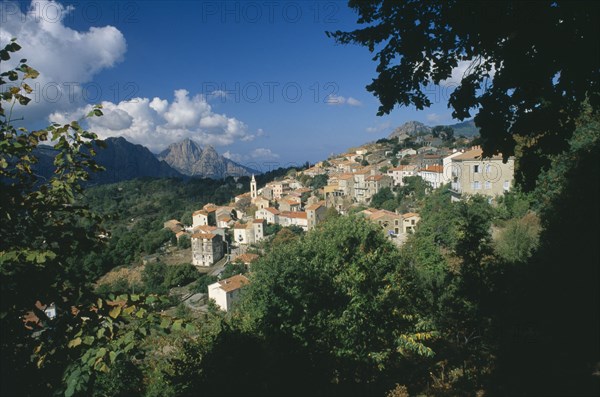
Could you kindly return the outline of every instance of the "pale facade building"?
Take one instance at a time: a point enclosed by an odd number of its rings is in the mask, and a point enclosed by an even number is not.
[[[322,222],[325,217],[326,211],[326,207],[324,202],[320,202],[308,206],[304,209],[307,215],[307,229],[312,230],[318,223]]]
[[[243,275],[236,275],[229,278],[219,281],[208,286],[208,293],[209,299],[213,299],[218,307],[225,311],[229,311],[239,298],[240,290],[251,281]]]
[[[436,189],[442,186],[444,178],[443,179],[444,171],[443,166],[437,165],[430,165],[423,169],[418,172],[417,174],[434,189]]]
[[[492,198],[503,194],[511,189],[514,177],[514,158],[510,157],[505,164],[501,155],[496,155],[490,158],[482,158],[482,148],[476,147],[451,159],[451,188],[455,196],[481,194]]]
[[[280,211],[274,208],[268,207],[269,208],[265,208],[257,210],[255,214],[255,218],[258,219],[262,219],[266,220],[266,222],[271,224],[275,224],[279,223],[278,220]]]
[[[416,226],[420,220],[420,218],[419,214],[415,213],[404,213],[406,214],[402,214],[402,223],[403,233],[412,233],[416,230]]]
[[[389,169],[386,174],[392,178],[394,186],[404,186],[404,177],[415,176],[418,169],[417,165],[401,165],[401,166]]]
[[[196,233],[191,236],[192,254],[192,265],[200,267],[208,267],[213,265],[218,262],[224,255],[222,235],[209,233]]]
[[[301,227],[304,231],[308,231],[308,220],[306,212],[302,211],[290,211],[286,212],[281,212],[279,216],[279,224],[284,227],[295,226]]]

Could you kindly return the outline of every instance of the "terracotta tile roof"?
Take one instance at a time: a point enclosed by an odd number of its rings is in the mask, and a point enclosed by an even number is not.
[[[178,238],[182,236],[183,235],[188,234],[184,231],[181,231],[177,233],[174,235]]]
[[[430,165],[432,166],[428,166],[424,169],[420,171],[422,172],[426,172],[441,173],[444,171],[443,166],[437,165]]]
[[[279,210],[276,209],[271,207],[268,207],[263,209],[275,215],[278,215],[280,213]]]
[[[264,223],[264,220],[262,219],[255,219],[254,218],[253,223],[258,223],[256,224],[260,223],[260,224]]]
[[[214,239],[217,235],[209,233],[196,233],[191,236],[192,239],[210,239],[210,240]]]
[[[385,217],[386,217],[400,218],[400,215],[390,211],[384,210],[379,210],[376,212],[372,213],[369,217],[370,219],[375,220]]]
[[[481,148],[479,147],[475,147],[458,156],[452,158],[453,161],[474,160],[484,160],[482,157],[483,152]],[[490,159],[499,160],[503,157],[499,154],[485,159]]]
[[[309,206],[305,207],[305,210],[309,210],[313,211],[321,207],[323,207],[323,204],[319,202],[320,203],[316,203]]]
[[[209,212],[213,212],[217,210],[219,208],[216,205],[212,204],[207,204],[202,208],[206,211]]]
[[[401,166],[389,169],[388,172],[391,171],[415,171],[417,167],[414,165],[401,165]]]
[[[414,213],[411,212],[403,214],[402,215],[403,218],[418,217],[419,215],[418,213]]]
[[[219,286],[222,290],[226,292],[230,292],[238,289],[250,283],[249,279],[243,275],[236,275],[229,278],[222,280],[218,281]]]
[[[339,176],[338,175],[338,179],[345,180],[353,179],[353,174],[343,174]]]
[[[218,229],[218,228],[214,226],[202,225],[200,226],[198,226],[193,229],[194,232],[199,232],[197,231],[208,233],[208,232],[212,232]]]
[[[234,225],[234,229],[246,229],[248,226],[248,224],[245,224],[237,223]]]
[[[295,218],[300,219],[307,219],[307,215],[306,212],[300,211],[285,211],[280,214],[281,217]]]
[[[199,210],[194,212],[193,211],[193,216],[200,215],[208,216],[206,215],[208,215],[207,211],[203,210]]]
[[[366,180],[371,181],[378,181],[382,180],[384,176],[382,175],[374,175],[367,177]]]

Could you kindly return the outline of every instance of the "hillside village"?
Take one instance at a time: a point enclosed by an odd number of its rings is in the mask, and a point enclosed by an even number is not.
[[[392,195],[408,183],[410,179],[423,179],[429,192],[449,183],[453,201],[475,194],[487,196],[490,201],[512,188],[514,172],[514,159],[510,157],[505,164],[500,154],[484,160],[480,146],[471,146],[471,141],[463,137],[454,140],[451,130],[425,131],[413,128],[409,133],[394,131],[388,139],[382,139],[331,157],[299,172],[292,172],[285,176],[259,187],[253,175],[248,191],[233,198],[230,204],[223,206],[207,204],[192,213],[192,225],[184,225],[174,218],[163,225],[175,233],[177,240],[188,237],[191,241],[191,263],[201,271],[218,275],[227,263],[249,264],[260,256],[260,244],[269,239],[282,228],[290,228],[307,233],[332,214],[359,213],[380,226],[388,238],[400,246],[416,228],[420,219],[418,207],[408,208],[404,211],[372,207],[373,198],[385,190]],[[208,287],[209,295],[225,312],[229,309],[239,291],[249,280],[240,275],[214,283]]]

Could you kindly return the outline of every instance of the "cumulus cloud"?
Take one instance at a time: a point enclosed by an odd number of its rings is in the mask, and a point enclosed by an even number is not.
[[[347,98],[343,96],[334,95],[330,95],[326,98],[325,102],[329,105],[335,106],[342,105],[357,106],[361,106],[362,104],[360,101],[352,97]]]
[[[22,12],[18,3],[2,2],[2,22],[0,26],[0,43],[6,43],[15,36],[22,48],[3,68],[13,68],[18,60],[24,58],[28,60],[28,64],[40,72],[40,76],[29,84],[35,89],[30,104],[26,107],[16,106],[15,112],[26,117],[27,121],[36,121],[44,119],[53,109],[66,110],[81,106],[84,102],[82,92],[83,85],[92,81],[93,77],[102,70],[112,67],[122,59],[126,51],[126,42],[122,33],[114,26],[92,27],[85,31],[80,31],[67,27],[64,23],[65,17],[76,9],[72,6],[67,7],[55,1],[33,0],[26,12]]]
[[[90,118],[85,121],[89,129],[95,132],[102,138],[121,136],[132,142],[141,144],[154,151],[160,151],[173,142],[186,138],[192,138],[205,145],[226,146],[238,141],[250,141],[265,134],[261,129],[254,134],[250,133],[246,124],[238,119],[223,114],[215,113],[202,95],[190,96],[187,90],[176,90],[172,101],[159,98],[136,98],[118,103],[102,102],[104,116]],[[51,114],[49,118],[51,122],[64,123],[76,119],[80,119],[92,109],[92,105],[87,105],[70,112],[56,112]],[[268,152],[258,152],[259,155],[269,156]]]

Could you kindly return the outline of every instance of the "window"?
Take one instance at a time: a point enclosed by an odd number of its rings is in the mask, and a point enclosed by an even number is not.
[[[473,173],[477,173],[481,172],[479,170],[479,165],[473,165]]]
[[[481,187],[480,181],[476,181],[474,182],[473,183],[473,189],[477,190],[482,188]]]
[[[486,181],[485,184],[485,189],[491,189],[492,185],[491,187],[491,183],[490,181]]]
[[[509,190],[510,185],[510,181],[506,180],[505,179],[503,187],[505,191],[506,190]]]
[[[487,164],[485,168],[485,172],[488,174],[490,173],[492,168],[491,164]]]
[[[411,220],[411,224],[414,225],[415,225],[415,220],[413,220],[415,219]]]

